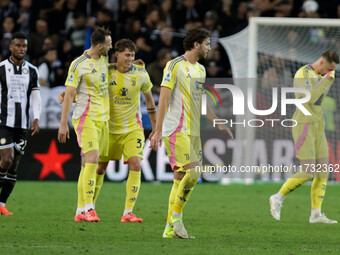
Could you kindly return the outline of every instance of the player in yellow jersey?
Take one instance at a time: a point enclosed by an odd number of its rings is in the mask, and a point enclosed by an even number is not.
[[[204,29],[195,29],[188,32],[183,42],[185,54],[168,62],[164,70],[157,115],[156,128],[151,140],[150,146],[155,150],[161,145],[163,139],[174,175],[173,185],[170,194],[167,222],[163,237],[168,238],[176,237],[183,238],[190,238],[183,224],[182,217],[183,208],[187,202],[194,187],[198,180],[200,175],[200,171],[195,171],[197,166],[201,166],[202,162],[201,155],[202,155],[200,135],[201,89],[199,89],[201,83],[205,81],[206,73],[204,67],[196,61],[205,58],[210,50],[210,33]],[[210,121],[217,118],[208,105],[206,118]],[[226,125],[218,125],[218,128],[228,133],[231,138],[234,136]]]
[[[309,101],[303,105],[312,115],[306,115],[299,109],[296,110],[292,118],[297,121],[298,125],[292,128],[292,133],[295,145],[295,152],[297,159],[299,159],[302,171],[296,173],[286,181],[278,192],[270,197],[270,211],[275,220],[280,220],[282,203],[286,195],[307,181],[313,179],[311,190],[311,214],[309,220],[310,223],[337,223],[337,221],[329,219],[321,212],[321,206],[324,198],[328,175],[329,160],[328,155],[328,146],[325,134],[325,122],[321,107],[321,103],[323,99],[327,94],[335,78],[334,71],[339,63],[339,58],[335,51],[329,50],[322,54],[320,58],[312,64],[306,65],[300,68],[296,73],[294,79],[294,87],[300,88],[304,88],[310,91],[311,97]],[[303,93],[296,93],[296,98],[304,97]]]
[[[109,118],[108,63],[108,52],[112,47],[112,40],[109,31],[102,28],[98,28],[91,34],[91,47],[82,55],[73,61],[70,66],[66,83],[64,102],[62,109],[61,121],[58,133],[58,141],[64,144],[69,136],[69,130],[67,120],[75,94],[77,94],[77,100],[72,117],[72,121],[77,137],[78,143],[83,155],[83,162],[78,181],[78,206],[75,221],[81,221],[96,222],[100,220],[96,213],[94,205],[94,195],[96,184],[96,170],[98,166],[99,157],[106,156],[108,152],[108,122]]]
[[[125,206],[121,222],[143,222],[143,219],[137,217],[132,212],[134,206],[140,189],[141,175],[141,160],[143,159],[145,138],[141,119],[140,98],[140,92],[142,91],[146,100],[146,105],[153,129],[155,128],[156,113],[155,106],[151,91],[153,85],[150,80],[149,76],[144,67],[133,64],[135,53],[137,49],[134,43],[128,39],[123,39],[116,42],[115,48],[117,60],[117,64],[110,64],[109,68],[110,86],[109,84],[110,98],[110,104],[109,139],[110,143],[109,148],[109,152],[107,157],[101,157],[97,173],[99,179],[101,175],[101,184],[105,173],[109,160],[120,160],[123,154],[124,161],[129,164],[129,174],[126,185],[126,197]],[[96,186],[96,196],[98,196],[100,185]]]

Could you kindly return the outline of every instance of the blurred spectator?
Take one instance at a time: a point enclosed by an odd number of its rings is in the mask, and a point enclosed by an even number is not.
[[[236,13],[234,17],[234,33],[240,32],[242,30],[246,27],[248,26],[248,2],[244,0],[241,0],[238,4],[236,8]]]
[[[177,11],[175,24],[174,25],[176,29],[178,29],[183,28],[187,21],[194,20],[202,20],[201,17],[201,16],[197,8],[196,9],[196,4],[195,0],[183,0],[183,5],[181,9]]]
[[[143,27],[142,28],[142,34],[136,41],[136,45],[139,49],[139,50],[136,55],[136,59],[141,58],[147,64],[155,60],[155,56],[152,55],[152,46],[157,39],[157,35],[155,31],[158,28],[159,24],[159,12],[158,8],[154,7],[148,10]]]
[[[50,48],[52,49],[48,49],[44,55],[43,61],[40,66],[39,64],[38,70],[39,74],[39,82],[41,86],[52,88],[58,86],[64,85],[64,69],[62,68],[62,64],[60,60],[57,59],[57,50],[54,48]]]
[[[159,50],[163,48],[166,48],[170,50],[171,54],[171,58],[175,58],[175,57],[179,56],[179,49],[181,48],[178,42],[174,36],[173,35],[174,29],[169,27],[165,27],[161,29],[159,37],[154,43],[152,46],[152,54],[153,56],[157,56]]]
[[[54,5],[55,11],[53,12],[53,16],[54,22],[50,23],[50,27],[51,31],[56,31],[61,32],[65,35],[73,25],[74,23],[74,14],[78,11],[85,12],[85,7],[83,3],[82,5],[82,1],[74,0],[61,0],[63,1],[59,1]]]
[[[69,31],[66,36],[66,39],[63,44],[64,54],[70,54],[69,58],[74,59],[82,54],[85,40],[86,32],[86,19],[84,14],[80,12],[76,12],[74,15],[74,23],[70,30]]]
[[[292,76],[291,72],[287,69],[285,61],[283,58],[283,54],[280,52],[276,52],[274,56],[273,60],[268,63],[270,67],[263,73],[262,87],[264,88],[279,87],[291,86],[291,84],[293,84]]]
[[[48,24],[46,20],[44,19],[38,19],[36,22],[35,31],[30,33],[28,41],[28,43],[30,46],[28,49],[28,54],[31,58],[31,62],[33,65],[37,65],[37,60],[43,55],[43,51],[42,48],[45,38],[49,35],[48,28]]]
[[[0,3],[0,20],[1,24],[4,22],[5,18],[11,16],[14,20],[16,23],[16,19],[17,21],[19,15],[18,11],[18,7],[17,4],[12,1],[8,0],[1,0]]]
[[[219,40],[220,36],[220,33],[218,27],[218,15],[216,11],[211,10],[211,11],[206,12],[204,22],[204,27],[211,32],[211,48],[214,48],[217,44]]]
[[[233,0],[220,0],[218,4],[215,6],[214,11],[215,9],[218,13],[219,18],[218,23],[222,28],[221,33],[221,37],[228,36],[232,34],[234,29],[233,21],[234,22],[232,15],[232,10]]]
[[[175,18],[175,12],[172,0],[162,0],[160,4],[160,21],[162,26],[171,27],[173,27]]]
[[[142,36],[142,31],[141,33],[142,26],[141,21],[137,19],[136,20],[132,19],[128,19],[127,23],[124,25],[124,29],[122,35],[122,37],[127,38],[135,42],[138,38]]]
[[[18,31],[23,33],[27,35],[29,34],[32,27],[32,13],[31,15],[32,0],[20,0],[19,13],[18,11],[19,17],[16,22],[18,27]]]
[[[7,16],[2,24],[1,43],[1,54],[2,60],[7,59],[11,54],[9,48],[10,42],[11,44],[12,34],[13,34],[15,25],[14,18],[10,16]]]
[[[165,67],[168,61],[172,60],[170,50],[166,48],[164,48],[159,50],[157,56],[157,60],[148,65],[147,66],[147,70],[153,85],[152,91],[158,93],[159,95],[160,91],[160,85],[162,80],[163,74],[163,70]]]
[[[126,24],[128,19],[138,20],[141,22],[145,21],[144,20],[144,13],[142,9],[141,7],[140,9],[140,1],[138,0],[126,0],[126,4],[122,6],[122,7],[119,13],[119,18],[118,20],[121,25],[122,25]]]
[[[206,66],[207,76],[207,78],[221,78],[225,77],[223,71],[222,71],[220,66],[218,66],[217,62],[213,60],[212,60],[208,62]]]

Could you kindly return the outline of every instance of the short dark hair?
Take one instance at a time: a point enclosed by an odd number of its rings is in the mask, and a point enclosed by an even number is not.
[[[331,63],[335,62],[333,63],[339,64],[339,57],[335,51],[331,50],[328,50],[326,51],[322,54],[322,56],[325,60],[326,59],[327,62]]]
[[[13,34],[12,37],[11,41],[13,41],[15,39],[23,39],[28,40],[27,36],[25,34],[18,32],[17,32]]]
[[[210,36],[210,32],[207,30],[203,28],[197,28],[188,31],[184,40],[183,41],[183,46],[185,51],[188,51],[194,48],[194,43],[197,42],[200,44],[204,42],[203,41],[209,38]]]
[[[126,50],[124,49],[129,49],[131,51],[136,52],[137,50],[137,48],[134,42],[129,39],[122,39],[120,40],[115,43],[115,51],[118,52],[122,52]]]
[[[91,43],[94,47],[95,46],[100,43],[104,43],[105,41],[106,36],[108,36],[112,33],[111,32],[110,30],[103,27],[100,27],[95,29],[91,36]]]

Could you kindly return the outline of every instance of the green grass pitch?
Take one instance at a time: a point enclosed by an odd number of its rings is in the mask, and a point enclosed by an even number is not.
[[[340,224],[308,224],[310,209],[310,185],[304,185],[288,196],[282,209],[281,221],[276,221],[270,216],[268,197],[279,189],[280,184],[257,184],[249,186],[239,185],[222,186],[218,184],[203,183],[197,185],[184,212],[184,222],[189,234],[195,235],[196,239],[185,240],[181,239],[162,239],[168,200],[171,184],[142,183],[140,194],[134,212],[145,220],[142,224],[120,223],[125,197],[125,184],[105,182],[96,206],[98,215],[102,220],[98,223],[73,222],[76,205],[76,182],[29,182],[19,181],[8,203],[14,216],[0,216],[0,254],[116,254],[196,254],[336,254],[340,253],[339,229]],[[329,218],[340,220],[340,205],[339,201],[340,185],[328,185],[323,210]]]

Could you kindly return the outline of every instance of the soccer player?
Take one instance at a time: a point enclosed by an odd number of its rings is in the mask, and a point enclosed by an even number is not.
[[[65,85],[66,85],[65,95],[62,110],[61,121],[58,133],[58,141],[64,144],[69,136],[69,130],[67,120],[75,94],[77,94],[77,99],[72,118],[72,123],[76,133],[79,146],[83,156],[82,168],[78,180],[78,206],[75,218],[75,221],[80,221],[97,222],[100,220],[97,215],[94,205],[94,195],[96,184],[96,170],[98,166],[99,157],[106,156],[108,149],[108,130],[109,108],[108,77],[108,53],[112,46],[112,40],[110,35],[110,31],[102,28],[98,28],[91,34],[91,47],[71,63]]]
[[[27,37],[21,33],[15,33],[12,38],[9,47],[12,56],[0,63],[1,109],[0,120],[0,154],[1,158],[0,165],[0,186],[1,190],[0,197],[0,215],[12,215],[5,206],[6,202],[12,191],[15,185],[17,176],[17,169],[21,158],[24,153],[27,142],[27,137],[29,125],[29,119],[30,97],[31,97],[33,116],[34,119],[31,128],[32,132],[32,136],[39,132],[39,120],[41,112],[41,103],[40,90],[38,80],[38,71],[36,67],[24,60],[28,48]]]
[[[120,39],[115,45],[117,64],[109,64],[110,87],[109,85],[110,97],[109,144],[109,152],[107,157],[101,157],[97,173],[102,178],[96,188],[96,197],[98,195],[109,160],[119,160],[124,154],[124,161],[129,164],[129,174],[126,185],[126,195],[125,206],[121,222],[143,222],[143,218],[138,218],[132,212],[140,189],[141,177],[141,160],[143,159],[145,138],[141,120],[140,99],[140,92],[142,91],[145,97],[147,110],[154,131],[156,116],[155,104],[152,95],[151,90],[153,86],[149,76],[144,67],[132,64],[135,58],[136,46],[130,39]]]
[[[171,238],[175,237],[184,238],[190,238],[183,224],[182,217],[183,208],[187,202],[200,175],[200,171],[195,171],[197,167],[201,167],[202,161],[201,157],[202,153],[200,135],[200,117],[202,86],[206,76],[205,68],[196,61],[205,58],[210,50],[210,33],[204,29],[195,29],[188,32],[183,42],[185,54],[168,62],[165,68],[161,85],[161,89],[155,131],[151,139],[150,145],[155,151],[161,143],[163,139],[174,175],[174,179],[169,201],[168,215],[165,229],[163,234],[163,238]],[[208,105],[206,118],[210,121],[217,118]],[[231,138],[234,136],[226,125],[218,125],[218,128],[228,133]]]
[[[309,220],[310,223],[337,223],[337,221],[329,219],[321,212],[321,206],[325,195],[325,191],[328,177],[328,168],[329,164],[328,153],[328,146],[325,134],[325,122],[320,104],[327,94],[335,78],[335,70],[339,62],[339,58],[335,51],[329,50],[322,54],[322,56],[312,64],[305,65],[296,72],[294,79],[294,87],[300,88],[304,88],[310,91],[311,97],[309,101],[303,105],[312,115],[306,115],[299,109],[296,110],[292,118],[297,121],[298,125],[292,128],[292,133],[295,145],[295,152],[297,159],[299,159],[302,171],[296,173],[292,176],[284,183],[279,192],[271,196],[269,200],[270,204],[270,211],[275,220],[279,220],[283,201],[288,194],[307,181],[313,178],[311,190],[311,214]],[[305,95],[301,93],[295,93],[296,98],[301,98]]]

